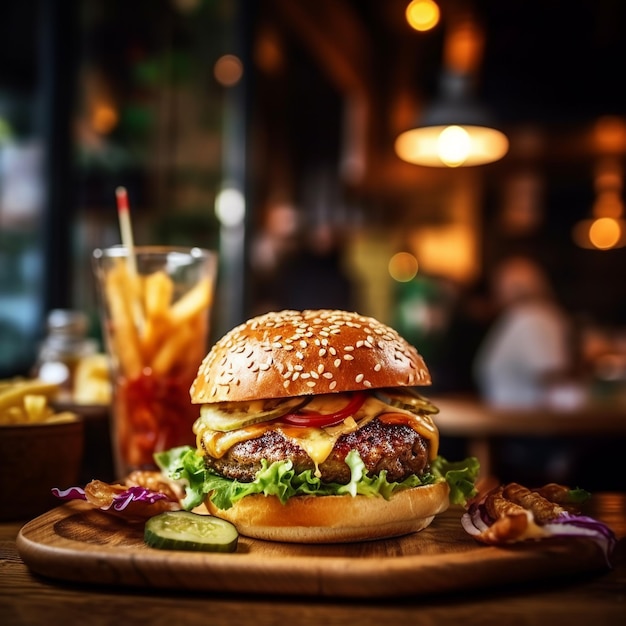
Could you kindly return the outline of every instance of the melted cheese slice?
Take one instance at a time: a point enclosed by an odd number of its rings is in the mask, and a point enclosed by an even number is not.
[[[234,444],[262,436],[268,430],[275,429],[283,434],[285,438],[304,449],[318,468],[329,456],[339,437],[343,434],[357,430],[376,417],[387,424],[403,424],[409,426],[430,443],[429,452],[430,461],[437,456],[439,445],[439,432],[430,415],[417,415],[408,411],[391,406],[370,395],[356,414],[339,424],[324,428],[291,426],[270,421],[251,425],[227,432],[214,431],[207,427],[199,419],[195,425],[198,449],[204,448],[213,458],[222,458]],[[307,409],[314,410],[320,413],[330,413],[345,405],[345,399],[338,398],[342,393],[335,396],[324,396],[316,397],[307,405]]]

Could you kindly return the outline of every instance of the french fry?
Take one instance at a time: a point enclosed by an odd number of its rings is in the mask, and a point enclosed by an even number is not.
[[[188,323],[193,339],[188,351],[185,356],[187,362],[198,365],[206,353],[206,346],[204,341],[208,333],[209,319],[206,311],[202,310],[190,319]],[[199,338],[203,339],[200,342]]]
[[[169,335],[156,354],[152,361],[151,365],[153,373],[157,375],[162,375],[171,371],[177,361],[188,358],[188,346],[195,340],[196,336],[193,332],[193,328],[189,324],[184,324],[173,333]]]
[[[6,410],[16,406],[22,407],[26,396],[42,396],[47,399],[53,398],[58,392],[58,385],[37,380],[21,380],[17,381],[9,381],[5,384],[3,383],[0,393],[0,415]]]
[[[163,317],[167,317],[172,298],[174,287],[172,280],[162,271],[157,271],[145,277],[143,284],[143,292],[144,306],[147,319]]]
[[[130,300],[133,296],[131,292],[133,287],[129,285],[127,272],[122,264],[118,264],[115,268],[111,269],[106,277],[105,286],[106,299],[112,321],[112,338],[114,345],[114,353],[119,360],[121,368],[125,375],[132,378],[139,375],[143,366],[140,350],[138,333],[134,320]]]
[[[0,382],[0,425],[49,423],[63,420],[76,419],[75,415],[69,412],[55,413],[53,408],[49,403],[56,395],[58,391],[58,385],[41,381],[36,379],[15,379]]]
[[[194,287],[173,304],[170,310],[170,320],[173,325],[183,324],[195,315],[209,307],[211,296],[211,283],[208,278],[204,278],[197,283]]]
[[[144,362],[149,363],[153,360],[155,355],[164,341],[164,338],[172,332],[172,327],[168,319],[161,316],[156,317],[146,317],[144,328],[141,338],[141,350]]]
[[[105,355],[99,353],[83,357],[79,362],[76,368],[74,376],[74,401],[80,404],[98,404],[105,405],[110,403],[112,392],[110,375],[109,358]]]
[[[149,363],[154,357],[164,339],[172,330],[169,320],[169,311],[174,289],[172,279],[162,271],[158,271],[145,277],[143,284],[143,297],[146,316],[143,331],[141,337],[141,346],[144,362]]]

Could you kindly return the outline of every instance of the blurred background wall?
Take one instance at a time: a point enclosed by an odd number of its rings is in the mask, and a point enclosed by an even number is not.
[[[546,271],[575,328],[576,368],[608,368],[611,377],[624,375],[626,320],[626,236],[623,231],[623,173],[626,150],[626,96],[621,75],[626,59],[626,4],[617,0],[552,1],[440,0],[438,23],[423,33],[408,25],[404,12],[410,0],[24,0],[2,6],[0,27],[0,377],[24,373],[31,366],[47,312],[54,307],[78,308],[90,314],[93,335],[98,335],[90,257],[93,248],[120,242],[114,196],[117,185],[128,187],[136,243],[191,244],[219,249],[221,265],[213,334],[218,336],[250,315],[277,308],[311,306],[352,308],[397,326],[428,358],[437,390],[472,389],[470,363],[494,312],[488,289],[491,269],[509,252],[532,256]],[[452,72],[468,78],[473,96],[489,107],[510,144],[499,161],[471,167],[422,166],[399,159],[394,147],[397,135],[412,126],[442,89],[442,78]]]

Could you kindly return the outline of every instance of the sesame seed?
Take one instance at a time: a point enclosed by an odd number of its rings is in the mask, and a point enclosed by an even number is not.
[[[372,383],[368,380],[364,380],[363,383],[364,386],[368,387],[372,387]]]
[[[311,388],[316,386],[316,382],[314,381],[309,381],[306,383],[308,387],[312,387]]]
[[[357,383],[361,383],[363,381],[364,377],[364,375],[362,374],[358,374],[355,378],[355,382]]]
[[[344,351],[354,351],[354,346],[345,346],[344,349]]]
[[[373,370],[377,372],[381,371],[382,367],[383,366],[379,363],[378,363],[374,366]]]
[[[343,358],[345,359],[343,360],[354,360],[354,356],[350,354],[345,354]]]
[[[330,384],[329,387],[330,390],[332,390],[336,387],[337,383],[338,382],[333,380]]]
[[[339,359],[335,359],[334,364],[334,365],[336,368],[340,366],[341,362],[341,360]]]

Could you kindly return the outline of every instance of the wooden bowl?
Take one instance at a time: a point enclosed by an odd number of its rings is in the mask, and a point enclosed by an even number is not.
[[[54,497],[50,491],[54,486],[63,489],[73,486],[84,486],[77,483],[80,477],[84,446],[84,421],[77,415],[75,418],[56,422],[45,422],[33,424],[0,425],[0,521],[12,521],[29,519],[61,504],[60,500]]]

